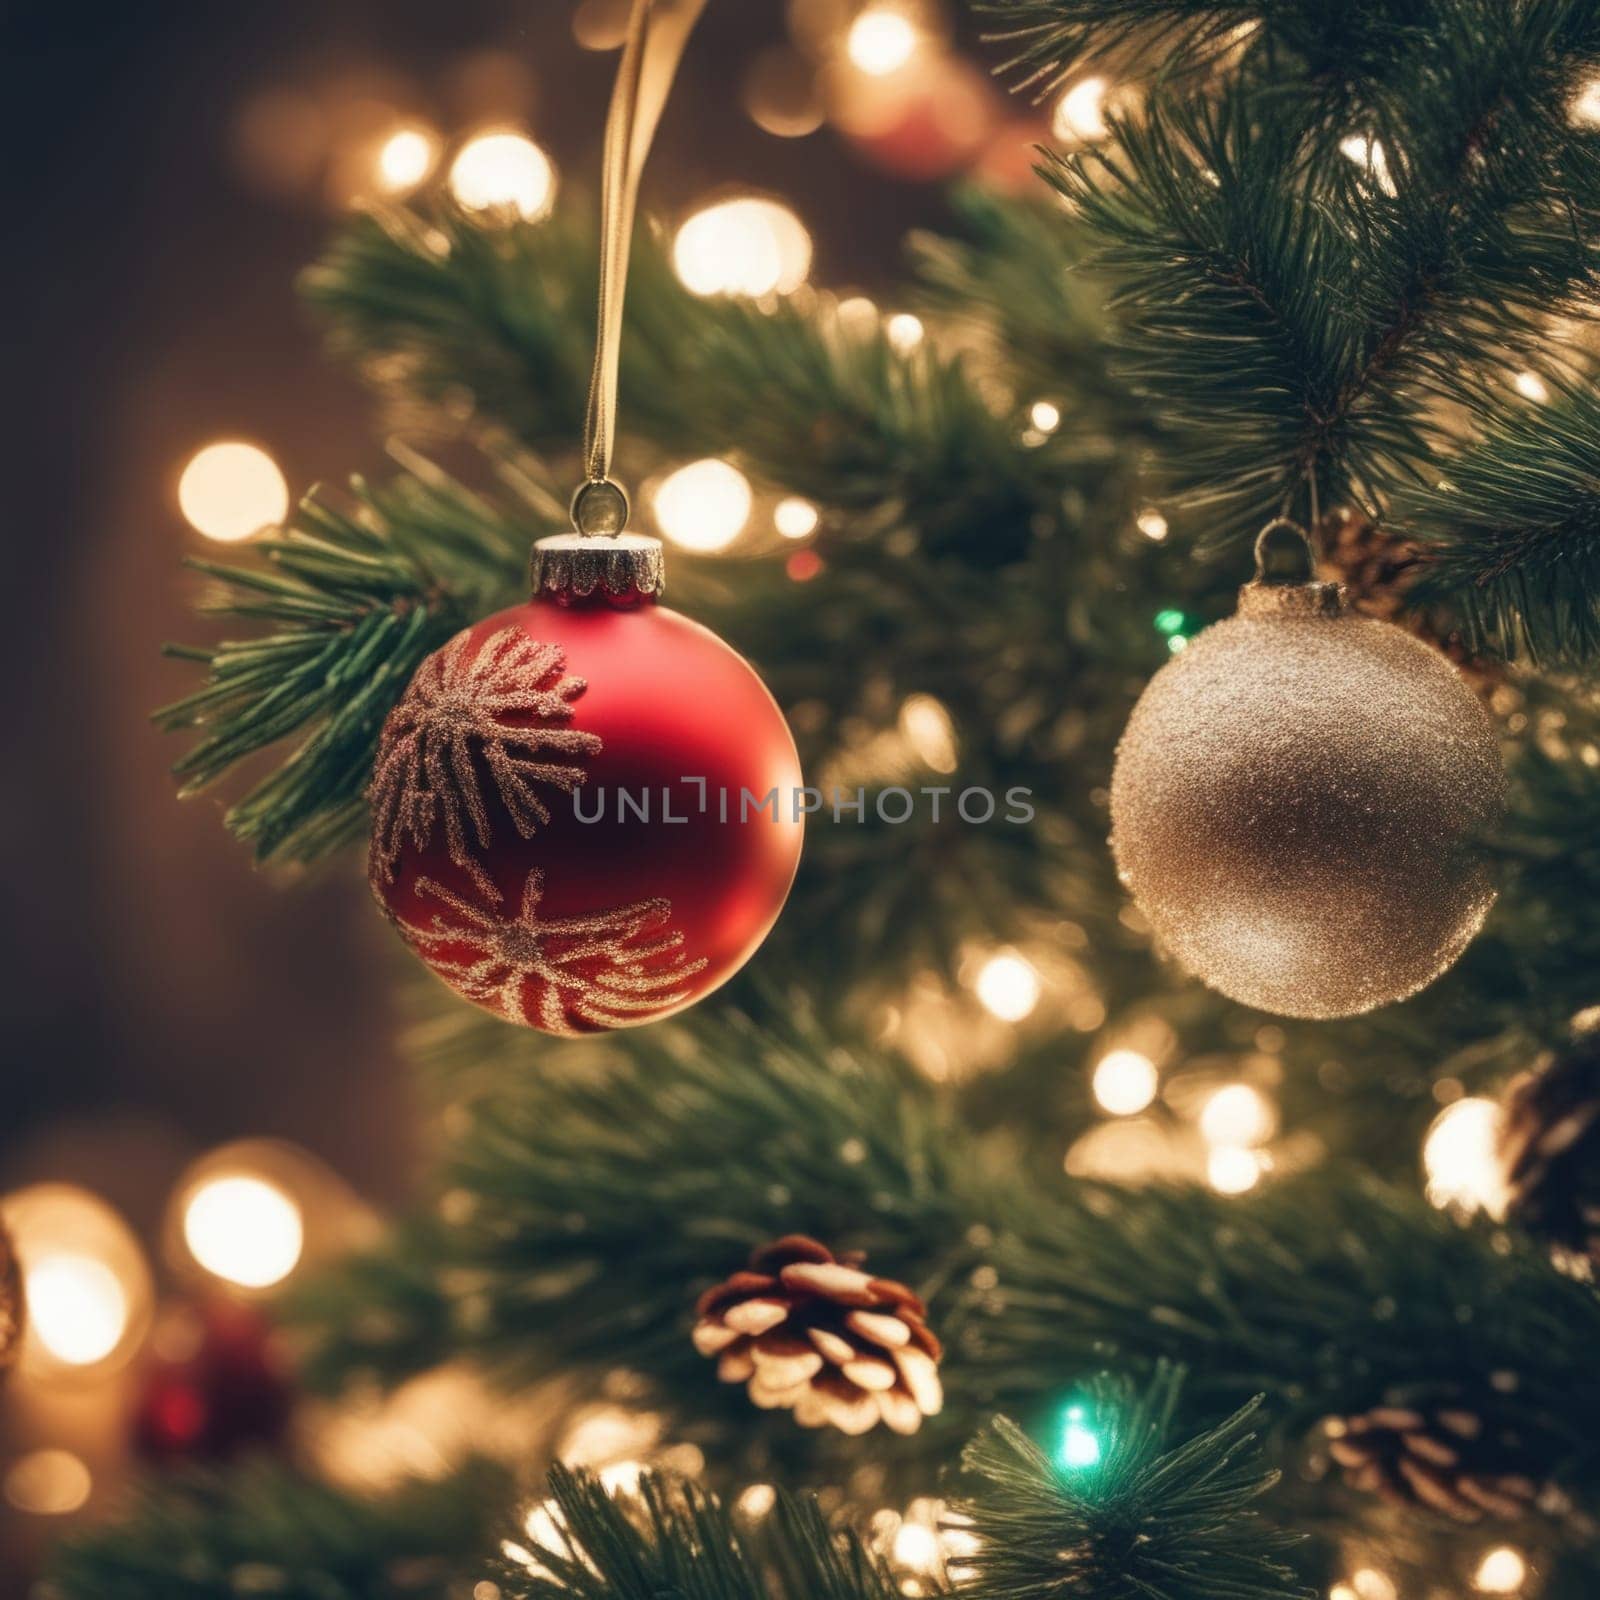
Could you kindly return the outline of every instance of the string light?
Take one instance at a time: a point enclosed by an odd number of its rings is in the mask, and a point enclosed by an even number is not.
[[[876,5],[863,10],[852,23],[846,38],[846,53],[853,64],[868,76],[886,76],[906,65],[916,51],[919,41],[917,29],[909,18],[897,9],[888,6]]]
[[[1458,1100],[1443,1110],[1431,1125],[1423,1146],[1423,1163],[1427,1178],[1427,1197],[1436,1207],[1457,1207],[1469,1212],[1483,1209],[1497,1215],[1503,1203],[1503,1184],[1496,1155],[1501,1113],[1496,1102],[1475,1096]]]
[[[1250,1084],[1236,1083],[1220,1088],[1211,1095],[1202,1110],[1199,1124],[1202,1135],[1208,1144],[1215,1146],[1227,1145],[1248,1147],[1262,1144],[1271,1138],[1277,1127],[1277,1111],[1264,1094]]]
[[[1166,538],[1169,530],[1167,519],[1159,510],[1153,507],[1146,507],[1140,511],[1136,519],[1136,526],[1144,536],[1154,542],[1161,542]]]
[[[733,543],[746,526],[754,503],[751,488],[745,476],[730,464],[714,457],[687,464],[660,482],[653,497],[654,516],[663,535],[682,548],[702,552],[720,551]]]
[[[1512,1595],[1521,1591],[1527,1577],[1527,1563],[1518,1551],[1508,1546],[1503,1546],[1491,1550],[1485,1554],[1476,1571],[1473,1581],[1475,1588],[1485,1594]]]
[[[1064,94],[1056,106],[1052,121],[1052,131],[1057,139],[1070,142],[1090,142],[1104,138],[1110,130],[1103,116],[1109,85],[1104,78],[1095,76],[1081,80]]]
[[[1031,406],[1029,414],[1031,426],[1040,433],[1047,435],[1054,432],[1059,426],[1061,421],[1061,413],[1058,406],[1047,400],[1038,400]]]
[[[92,1478],[88,1468],[80,1458],[64,1449],[40,1449],[21,1456],[5,1474],[3,1489],[5,1500],[16,1509],[28,1514],[44,1516],[70,1515],[86,1505],[92,1490]]]
[[[1245,1193],[1256,1185],[1262,1173],[1261,1160],[1255,1151],[1241,1146],[1221,1145],[1212,1148],[1207,1161],[1207,1181],[1218,1194],[1235,1195]]]
[[[527,136],[509,130],[479,134],[462,145],[449,171],[449,187],[456,200],[468,210],[510,212],[526,221],[536,221],[550,213],[556,190],[556,173],[546,153]]]
[[[271,456],[257,446],[239,441],[221,441],[199,449],[183,468],[178,487],[178,502],[185,519],[203,536],[221,542],[237,542],[283,522],[288,513],[290,501],[287,480]]]
[[[1085,1411],[1080,1405],[1067,1408],[1059,1449],[1057,1453],[1060,1464],[1068,1469],[1081,1470],[1097,1466],[1103,1453],[1100,1438],[1084,1423]]]
[[[785,539],[803,539],[812,534],[819,525],[820,515],[817,507],[809,501],[800,497],[786,497],[774,507],[773,518],[775,529]]]
[[[925,329],[921,319],[910,313],[897,313],[888,319],[885,329],[887,340],[894,349],[903,354],[915,349],[924,339]]]
[[[1600,127],[1600,77],[1588,82],[1579,92],[1572,105],[1570,119],[1574,125],[1585,127]]]
[[[1385,150],[1379,141],[1367,135],[1351,134],[1342,139],[1339,148],[1344,155],[1370,175],[1381,191],[1392,198],[1397,192],[1390,170]]]
[[[1092,1092],[1097,1103],[1108,1113],[1118,1116],[1131,1116],[1143,1111],[1155,1098],[1159,1084],[1159,1074],[1153,1061],[1139,1050],[1123,1048],[1110,1051],[1096,1066],[1092,1079]]]
[[[768,198],[747,196],[707,205],[686,220],[678,229],[673,246],[673,264],[679,279],[692,292],[703,297],[729,295],[757,298],[775,293],[790,294],[808,279],[812,256],[812,238],[791,208]]]
[[[1398,1592],[1394,1581],[1385,1573],[1373,1568],[1363,1568],[1354,1573],[1351,1580],[1351,1585],[1359,1600],[1398,1600]]]
[[[1004,951],[991,956],[979,971],[974,986],[978,999],[991,1014],[1003,1021],[1016,1022],[1025,1019],[1037,1006],[1041,992],[1040,978],[1033,966],[1016,951]]]
[[[1513,381],[1513,386],[1518,394],[1534,403],[1545,404],[1550,398],[1550,391],[1548,385],[1540,375],[1530,370],[1517,373]]]
[[[299,1262],[304,1246],[304,1225],[300,1207],[283,1188],[256,1175],[233,1174],[210,1177],[195,1187],[183,1208],[182,1234],[190,1252],[201,1266],[223,1280],[248,1289],[264,1289],[285,1280]]]
[[[955,771],[958,757],[954,726],[944,705],[935,697],[921,693],[908,696],[901,708],[898,719],[898,730],[919,760],[934,771],[947,774]]]
[[[374,176],[378,187],[385,194],[402,195],[411,191],[427,179],[434,169],[439,157],[439,141],[432,131],[418,125],[405,125],[392,132],[380,148],[376,159]]]
[[[152,1298],[151,1277],[138,1241],[121,1217],[99,1197],[67,1184],[39,1184],[6,1198],[3,1218],[14,1240],[28,1311],[24,1363],[42,1376],[95,1376],[122,1362],[138,1344],[148,1323]]]

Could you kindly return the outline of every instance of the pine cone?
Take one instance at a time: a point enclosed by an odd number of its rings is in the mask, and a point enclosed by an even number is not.
[[[1399,625],[1429,642],[1453,661],[1476,690],[1483,694],[1501,681],[1496,664],[1474,657],[1451,627],[1448,618],[1436,611],[1407,608],[1404,596],[1422,572],[1425,557],[1421,549],[1355,510],[1331,514],[1321,522],[1321,544],[1326,563],[1345,586],[1352,607],[1361,614]]]
[[[718,1358],[718,1375],[724,1382],[747,1383],[751,1400],[763,1409],[790,1408],[801,1426],[816,1427],[830,1422],[847,1434],[864,1434],[881,1419],[897,1433],[912,1434],[943,1406],[943,1394],[937,1368],[943,1349],[926,1325],[924,1303],[903,1284],[860,1271],[861,1254],[838,1257],[812,1238],[791,1234],[754,1253],[748,1266],[699,1298],[693,1340],[701,1355]]]
[[[1464,1523],[1478,1523],[1486,1513],[1511,1520],[1529,1511],[1538,1491],[1532,1479],[1514,1470],[1518,1455],[1513,1441],[1495,1437],[1476,1413],[1464,1407],[1445,1404],[1426,1407],[1381,1405],[1361,1415],[1328,1422],[1329,1451],[1350,1486],[1407,1508],[1426,1507]]]
[[[1507,1198],[1506,1219],[1549,1242],[1570,1262],[1587,1262],[1590,1273],[1600,1270],[1600,1030],[1581,1035],[1573,1047],[1562,1053],[1547,1053],[1529,1070],[1513,1080],[1505,1091],[1499,1148]]]

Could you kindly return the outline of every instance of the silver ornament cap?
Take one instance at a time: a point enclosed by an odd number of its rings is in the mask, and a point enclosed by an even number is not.
[[[660,539],[625,531],[630,512],[628,494],[612,479],[588,480],[575,491],[570,508],[575,532],[547,537],[536,542],[529,565],[532,596],[587,598],[597,593],[619,602],[659,596],[665,588],[664,548]]]
[[[1258,540],[1258,578],[1243,588],[1237,614],[1201,632],[1153,678],[1135,707],[1117,752],[1111,789],[1112,847],[1121,875],[1161,944],[1195,975],[1230,998],[1283,1015],[1323,1019],[1357,1014],[1411,995],[1448,969],[1477,933],[1495,897],[1482,845],[1502,810],[1504,781],[1497,739],[1487,712],[1444,656],[1403,629],[1349,612],[1339,585],[1317,581],[1303,532],[1275,523]]]

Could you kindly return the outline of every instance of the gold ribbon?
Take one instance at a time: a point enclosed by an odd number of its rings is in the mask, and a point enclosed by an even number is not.
[[[619,532],[626,518],[626,497],[610,477],[615,436],[619,356],[629,255],[642,170],[688,37],[707,0],[633,0],[626,37],[606,123],[603,150],[597,339],[585,424],[584,465],[586,481],[574,498],[573,518],[580,532]]]

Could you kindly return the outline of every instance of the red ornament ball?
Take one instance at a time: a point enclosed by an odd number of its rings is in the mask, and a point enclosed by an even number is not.
[[[727,980],[750,958],[779,915],[797,867],[803,831],[798,755],[780,709],[750,666],[715,634],[632,588],[620,595],[599,582],[586,593],[562,586],[469,627],[424,661],[383,729],[371,791],[374,821],[368,873],[376,896],[417,957],[462,996],[506,1019],[554,1034],[571,1035],[643,1024],[683,1009]]]

